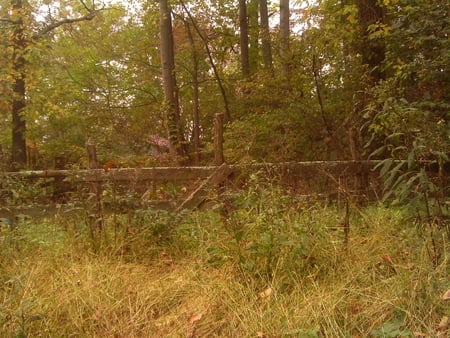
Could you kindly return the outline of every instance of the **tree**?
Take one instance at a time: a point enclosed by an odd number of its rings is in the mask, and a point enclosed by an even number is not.
[[[264,65],[267,69],[272,70],[273,64],[272,51],[270,35],[269,26],[269,20],[267,0],[259,0],[260,18],[260,26],[261,46]]]
[[[190,45],[191,49],[192,69],[191,74],[192,74],[193,108],[193,118],[192,135],[194,150],[194,164],[199,166],[200,160],[200,100],[199,71],[199,55],[196,45],[193,32],[192,23],[188,21],[184,21],[188,35]]]
[[[249,59],[250,75],[254,74],[257,70],[259,65],[260,42],[260,38],[259,11],[259,0],[250,0],[247,7],[248,7],[247,13],[248,13],[249,50]]]
[[[290,45],[289,41],[290,33],[290,13],[289,0],[280,0],[280,56],[281,60],[282,70],[286,78],[289,79],[290,74],[289,67],[289,53]]]
[[[362,63],[368,67],[369,73],[374,82],[377,82],[385,78],[382,64],[385,58],[385,45],[383,39],[376,36],[375,32],[383,29],[385,19],[384,11],[379,0],[358,0],[357,4],[359,12],[359,18],[361,34],[361,43],[360,48],[362,56]]]
[[[218,85],[223,102],[224,106],[225,114],[225,118],[226,122],[230,122],[232,119],[229,101],[225,86],[220,74],[219,75],[219,70],[214,59],[213,53],[209,44],[208,38],[204,32],[203,33],[197,21],[182,0],[179,0],[192,25],[198,36],[204,45],[208,60],[216,81]]]
[[[12,73],[13,82],[12,87],[12,93],[13,93],[11,106],[12,120],[12,155],[11,160],[13,168],[16,168],[25,165],[27,161],[26,154],[26,144],[25,139],[26,123],[23,115],[23,111],[26,105],[26,90],[25,86],[26,72],[26,64],[25,57],[27,46],[25,31],[25,22],[27,15],[23,0],[11,0],[12,11],[10,20],[13,27],[11,42],[13,52],[12,55],[12,62],[13,66]]]
[[[19,0],[11,0],[10,5],[11,10],[8,17],[0,19],[3,22],[7,22],[11,31],[9,44],[12,50],[11,61],[12,65],[11,70],[12,86],[11,112],[12,118],[12,150],[11,161],[13,169],[18,169],[26,165],[27,161],[27,157],[25,135],[27,127],[24,114],[27,103],[27,88],[26,84],[27,74],[27,59],[31,49],[41,40],[43,40],[50,32],[63,25],[81,21],[92,20],[103,8],[95,8],[93,1],[91,8],[84,1],[80,0],[80,4],[86,13],[78,17],[55,20],[50,16],[51,20],[40,27],[33,22],[33,8],[27,1]]]
[[[42,156],[41,163],[62,155],[71,163],[83,164],[85,138],[91,137],[98,146],[99,161],[117,160],[130,161],[148,153],[149,146],[149,135],[163,135],[168,131],[165,124],[166,118],[161,111],[162,93],[159,48],[148,48],[149,45],[157,46],[159,11],[153,12],[150,25],[142,25],[142,16],[134,16],[133,21],[127,20],[126,9],[116,5],[113,9],[101,12],[93,21],[76,23],[62,27],[53,33],[51,49],[45,49],[39,52],[39,77],[35,76],[27,94],[34,99],[28,103],[27,116],[32,122],[27,131],[27,139],[37,143]]]
[[[271,41],[268,6],[274,2],[250,0],[239,2],[245,4],[247,33],[241,35],[237,0],[183,1],[165,1],[168,12],[161,13],[161,2],[140,1],[144,10],[131,15],[123,4],[95,16],[94,21],[76,23],[71,20],[90,14],[82,1],[60,0],[61,4],[73,4],[68,7],[47,7],[38,16],[39,21],[33,21],[37,2],[22,2],[24,10],[12,12],[12,0],[0,0],[9,5],[0,7],[0,110],[7,112],[0,121],[1,142],[9,147],[13,91],[15,80],[24,82],[26,93],[13,98],[25,97],[25,105],[18,115],[26,122],[27,142],[35,141],[46,158],[50,159],[64,152],[72,154],[73,164],[83,156],[86,136],[92,137],[99,146],[99,159],[121,159],[128,164],[157,164],[148,155],[146,144],[150,135],[167,133],[178,152],[187,151],[187,141],[197,155],[201,145],[202,162],[207,163],[212,145],[213,116],[222,110],[226,115],[227,159],[256,159],[264,161],[337,159],[350,157],[348,130],[362,129],[361,136],[366,136],[364,127],[370,123],[377,129],[376,146],[384,144],[383,135],[397,131],[403,120],[395,117],[406,116],[403,128],[413,126],[410,140],[416,140],[418,125],[427,127],[427,132],[422,132],[423,140],[440,140],[441,146],[430,145],[429,149],[445,149],[444,127],[446,123],[447,85],[446,37],[443,0],[413,0],[408,7],[403,1],[361,2],[354,0],[327,0],[300,4],[283,0],[280,4],[280,27],[278,38]],[[384,5],[382,20],[363,13],[372,5]],[[241,49],[249,48],[247,77],[243,75]],[[23,21],[24,54],[20,47],[19,13]],[[384,46],[384,59],[375,58],[378,45]],[[436,125],[441,126],[438,137],[432,137]],[[383,71],[383,81],[378,80],[378,70]],[[276,43],[278,53],[273,53],[272,43]],[[276,65],[278,72],[267,71]],[[241,46],[242,36],[249,40]],[[303,29],[290,30],[289,26]]]
[[[168,122],[169,138],[179,155],[183,157],[187,154],[186,153],[184,142],[184,137],[182,132],[182,128],[180,124],[180,106],[175,71],[175,63],[174,44],[172,28],[172,15],[168,0],[160,0],[160,46],[163,87],[164,91],[166,109]]]
[[[381,138],[378,146],[385,151],[381,155],[401,159],[407,158],[412,162],[426,159],[447,160],[450,149],[449,135],[450,125],[450,116],[448,107],[450,106],[450,76],[446,69],[450,68],[450,45],[448,37],[450,33],[450,4],[444,0],[414,0],[405,4],[389,5],[388,9],[392,22],[384,36],[386,44],[386,58],[384,65],[389,76],[374,89],[375,96],[368,108],[373,115],[372,128],[375,135]]]
[[[242,73],[244,77],[248,77],[250,74],[250,67],[249,44],[249,31],[248,22],[247,5],[246,0],[239,0],[239,19],[240,41],[240,47],[241,67]]]

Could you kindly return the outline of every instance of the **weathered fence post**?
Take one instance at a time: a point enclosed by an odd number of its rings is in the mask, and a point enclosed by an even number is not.
[[[94,203],[89,208],[89,212],[90,224],[93,238],[96,238],[101,232],[103,228],[103,221],[102,198],[102,183],[98,180],[94,180],[91,185],[90,191],[94,199]],[[96,150],[96,146],[94,142],[89,138],[86,142],[86,148],[88,159],[88,169],[96,170],[99,167],[97,157]],[[94,176],[97,178],[97,175]]]
[[[86,149],[88,157],[88,169],[97,169],[98,167],[98,163],[96,151],[96,146],[94,142],[93,142],[91,138],[87,138],[89,139],[86,142]]]
[[[352,160],[356,162],[361,162],[361,146],[359,133],[356,127],[351,127],[348,132],[349,138],[349,142]],[[358,203],[362,201],[362,195],[368,193],[369,179],[367,174],[364,170],[359,172],[354,173],[353,177],[354,181],[353,185],[353,189],[356,190],[358,197]]]
[[[223,151],[223,129],[224,113],[217,113],[215,116],[214,144],[215,156],[215,162],[216,166],[224,167],[225,163]],[[225,186],[226,182],[224,180],[217,185],[217,195],[218,199],[222,201],[222,206],[220,214],[221,214],[221,218],[224,224],[228,224],[229,216],[231,208],[231,203],[224,193],[225,191]],[[228,174],[225,179],[230,175]]]
[[[218,167],[219,166],[224,163],[223,144],[223,124],[224,114],[222,113],[217,113],[215,116],[214,142],[215,159],[215,163]]]

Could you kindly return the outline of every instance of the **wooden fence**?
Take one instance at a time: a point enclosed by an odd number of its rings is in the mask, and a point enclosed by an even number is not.
[[[20,192],[15,201],[9,188],[11,184],[27,182],[35,189],[43,189],[37,194],[35,204],[43,203],[48,205],[52,202],[60,204],[85,201],[90,195],[92,201],[108,203],[111,207],[124,210],[149,207],[179,210],[184,208],[191,209],[198,207],[208,196],[209,191],[219,185],[228,185],[230,189],[243,187],[251,176],[261,182],[280,185],[296,193],[304,195],[318,195],[333,199],[346,194],[354,194],[366,199],[374,199],[380,196],[382,185],[378,170],[373,170],[380,161],[317,161],[313,162],[265,163],[257,163],[245,165],[229,165],[198,167],[117,168],[108,170],[98,169],[72,170],[53,170],[10,172],[0,173],[0,182],[4,188],[0,194],[0,201],[2,205],[1,212],[14,206],[9,204],[20,204]]]

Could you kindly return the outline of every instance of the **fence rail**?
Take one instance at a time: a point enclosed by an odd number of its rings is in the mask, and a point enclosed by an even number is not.
[[[219,167],[217,166],[194,166],[192,167],[160,167],[138,168],[113,168],[108,170],[100,169],[55,170],[20,171],[18,172],[0,172],[0,178],[10,177],[15,178],[66,178],[74,182],[110,181],[163,180],[193,180],[206,178]],[[259,163],[243,165],[228,165],[235,173],[257,171],[278,172],[282,174],[314,174],[319,172],[332,174],[353,173],[369,173],[380,161],[314,161],[310,162]]]
[[[136,200],[127,200],[123,207],[146,207],[178,209],[186,205],[196,207],[201,199],[206,196],[210,187],[204,182],[213,182],[210,186],[216,186],[226,180],[239,184],[254,173],[258,173],[260,177],[269,179],[273,182],[287,187],[301,194],[321,194],[329,196],[335,196],[343,191],[363,195],[369,199],[380,195],[382,184],[377,167],[381,161],[314,161],[312,162],[256,163],[244,165],[210,166],[198,167],[162,167],[140,168],[114,168],[109,170],[97,169],[67,170],[51,170],[8,172],[0,172],[0,185],[2,189],[0,196],[0,201],[3,209],[8,208],[8,182],[19,180],[27,182],[41,182],[37,186],[51,187],[46,190],[49,195],[44,202],[61,202],[61,195],[67,198],[61,203],[66,203],[80,191],[92,194],[94,190],[98,199],[104,198],[100,195],[107,189],[113,189],[115,195],[125,194],[136,196]],[[450,176],[448,170],[439,173],[432,164],[427,164],[427,168],[433,176],[444,175],[447,183]],[[78,201],[84,198],[78,194]],[[40,195],[40,200],[34,203],[42,203],[42,199]]]

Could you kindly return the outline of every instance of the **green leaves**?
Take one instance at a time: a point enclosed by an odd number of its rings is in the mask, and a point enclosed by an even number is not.
[[[371,333],[372,337],[387,338],[393,338],[410,337],[412,333],[411,332],[410,330],[404,329],[403,330],[404,324],[402,321],[397,321],[393,322],[385,322],[381,328],[377,330],[373,330]]]
[[[433,162],[441,170],[450,150],[448,134],[450,119],[448,112],[450,101],[449,74],[441,71],[450,67],[449,43],[448,38],[449,26],[445,24],[448,20],[449,2],[440,0],[428,1],[384,1],[393,19],[386,36],[387,48],[385,67],[390,70],[390,77],[374,89],[375,95],[371,108],[374,117],[370,128],[373,133],[371,143],[381,142],[371,156],[385,159],[378,167],[380,174],[384,181],[384,200],[410,205],[411,210],[421,210],[419,214],[423,213],[423,205],[427,205],[425,218],[433,216],[431,210],[435,209],[441,212],[439,207],[431,208],[429,203],[438,204],[444,201],[434,200],[437,196],[444,196],[446,190],[443,181],[428,172],[427,163]]]

